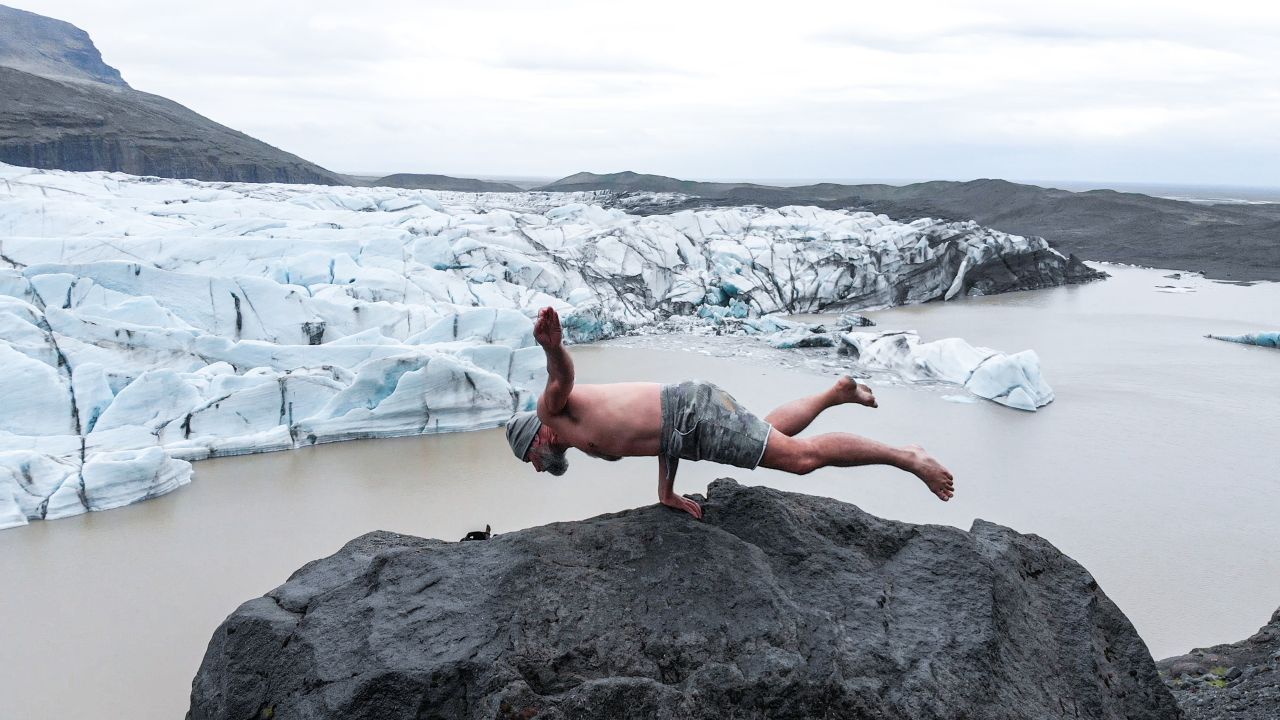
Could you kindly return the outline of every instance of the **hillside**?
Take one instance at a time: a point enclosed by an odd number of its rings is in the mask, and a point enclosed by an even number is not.
[[[129,87],[117,69],[104,63],[100,53],[86,32],[68,23],[36,14],[0,5],[0,65],[51,78],[98,82],[121,87]]]
[[[423,189],[466,192],[523,192],[522,188],[509,183],[488,181],[468,178],[459,178],[435,174],[398,173],[370,181],[371,186],[392,187],[410,189]]]
[[[0,127],[0,162],[46,169],[119,171],[137,175],[229,181],[345,184],[344,179],[319,166],[208,119],[169,99],[131,89],[115,69],[105,64],[89,36],[73,25],[0,5]]]

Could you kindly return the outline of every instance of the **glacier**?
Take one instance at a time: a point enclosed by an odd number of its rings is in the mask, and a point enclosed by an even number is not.
[[[532,407],[546,378],[542,352],[532,340],[531,314],[547,304],[561,312],[568,340],[581,343],[639,331],[673,317],[698,316],[737,323],[782,348],[848,343],[779,319],[777,314],[873,308],[1058,284],[1072,279],[1071,263],[1041,240],[1002,233],[967,222],[896,222],[880,215],[806,207],[719,207],[640,217],[602,202],[598,193],[463,193],[385,188],[201,182],[90,172],[43,171],[0,164],[0,458],[0,528],[109,508],[164,494],[190,481],[193,460],[344,440],[467,430],[501,425],[513,410]],[[984,392],[1000,391],[1001,375]]]

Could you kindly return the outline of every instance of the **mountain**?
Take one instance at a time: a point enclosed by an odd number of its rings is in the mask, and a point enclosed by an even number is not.
[[[1000,180],[979,180],[965,183],[924,183],[904,188],[907,192],[883,191],[877,199],[870,191],[862,194],[870,207],[892,215],[935,215],[964,216],[1007,232],[1042,236],[1061,249],[1091,260],[1108,260],[1163,268],[1197,270],[1213,278],[1240,280],[1280,280],[1280,204],[1251,205],[1194,203],[1110,190],[1076,192],[1018,184]]]
[[[682,180],[664,176],[625,171],[603,175],[587,172],[577,173],[538,188],[545,191],[575,191],[608,190],[619,192],[676,192],[710,198],[725,197],[732,189],[742,187],[751,188],[764,186],[740,183],[712,183]]]
[[[466,178],[459,178],[434,174],[398,173],[370,181],[373,186],[467,192],[524,192],[521,187],[508,183]]]
[[[347,184],[346,179],[319,166],[208,119],[169,99],[131,89],[117,70],[105,64],[88,35],[71,24],[0,5],[0,132],[0,162],[29,167],[84,171],[105,170],[141,175],[223,181]]]
[[[897,219],[912,219],[927,216],[954,220],[968,219],[1009,233],[1044,237],[1058,250],[1090,260],[1122,262],[1163,268],[1197,270],[1222,280],[1280,280],[1280,204],[1203,204],[1107,190],[1074,192],[988,178],[966,182],[936,181],[897,186],[882,184],[849,185],[828,183],[791,187],[779,187],[745,183],[711,183],[679,180],[662,176],[626,172],[610,174],[577,173],[540,188],[544,190],[609,190],[615,192],[675,192],[696,196],[682,203],[653,208],[661,212],[704,204],[757,204],[769,206],[804,204],[862,209],[883,213]]]
[[[104,63],[101,55],[86,32],[66,22],[5,6],[0,5],[0,65],[49,78],[92,81],[122,87],[129,87],[118,70]]]

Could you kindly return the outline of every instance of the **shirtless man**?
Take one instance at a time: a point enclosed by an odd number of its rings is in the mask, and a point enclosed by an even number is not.
[[[807,438],[795,438],[826,408],[847,403],[878,407],[871,389],[845,376],[824,393],[788,402],[760,421],[717,386],[702,381],[671,385],[651,383],[622,383],[598,385],[575,385],[572,358],[563,346],[560,319],[552,307],[543,308],[534,328],[534,339],[545,349],[549,380],[535,412],[516,413],[507,425],[507,438],[517,458],[532,464],[537,471],[561,475],[567,470],[566,449],[573,448],[609,461],[632,456],[657,456],[659,461],[659,501],[701,519],[700,505],[673,492],[674,477],[679,459],[705,459],[751,469],[760,466],[803,475],[822,467],[885,464],[913,473],[943,502],[954,495],[953,475],[916,444],[897,448],[849,433],[830,433]]]

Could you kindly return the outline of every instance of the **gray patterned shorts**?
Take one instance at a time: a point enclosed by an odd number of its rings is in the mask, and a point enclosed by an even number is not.
[[[757,467],[764,456],[771,426],[741,406],[731,395],[712,383],[703,381],[687,381],[682,383],[664,385],[661,390],[662,434],[660,441],[660,455],[667,457],[672,471],[678,459],[707,460],[749,469]]]

